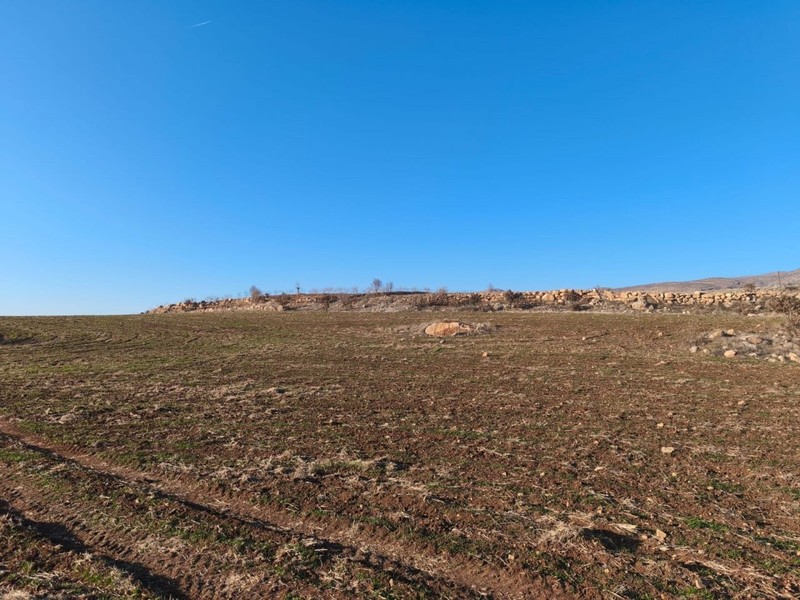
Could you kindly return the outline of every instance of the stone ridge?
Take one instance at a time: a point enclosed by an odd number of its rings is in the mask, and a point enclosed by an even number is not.
[[[147,312],[153,314],[181,312],[208,312],[234,310],[263,310],[267,311],[306,310],[384,312],[451,309],[496,311],[501,310],[599,310],[670,311],[700,309],[730,309],[756,313],[767,310],[769,300],[785,294],[800,297],[800,292],[774,288],[765,288],[749,291],[739,290],[731,291],[655,292],[593,289],[589,290],[562,289],[549,291],[507,292],[498,291],[469,293],[460,292],[412,293],[308,294],[265,296],[255,300],[251,298],[233,298],[198,302],[190,300],[179,303],[160,306]]]

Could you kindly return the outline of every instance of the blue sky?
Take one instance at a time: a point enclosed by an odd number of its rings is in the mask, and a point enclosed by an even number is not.
[[[800,35],[799,2],[336,1],[276,0],[269,2],[6,0],[0,7],[0,314],[134,313],[169,301],[244,293],[252,283],[268,291],[368,285],[375,276],[401,287],[538,289],[606,286],[800,268]]]

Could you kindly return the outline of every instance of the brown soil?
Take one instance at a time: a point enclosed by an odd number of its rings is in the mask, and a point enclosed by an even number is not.
[[[753,330],[754,319],[739,316],[563,314],[493,314],[487,335],[434,339],[420,333],[430,319],[421,314],[238,313],[92,318],[0,319],[0,329],[25,342],[0,346],[0,531],[0,590],[38,597],[313,598],[549,598],[796,597],[800,592],[799,365],[688,353],[689,346],[713,329]],[[759,317],[759,331],[770,332],[779,322]]]

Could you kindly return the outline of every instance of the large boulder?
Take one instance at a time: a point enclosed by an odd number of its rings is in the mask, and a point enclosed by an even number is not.
[[[425,328],[424,333],[431,336],[442,337],[448,337],[462,335],[467,335],[473,331],[473,328],[468,324],[460,322],[437,322],[429,325]]]

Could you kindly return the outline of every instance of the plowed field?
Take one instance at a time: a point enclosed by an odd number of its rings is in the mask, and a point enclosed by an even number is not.
[[[420,326],[436,320],[432,313],[230,312],[109,317],[0,318],[0,575],[0,597],[41,598],[800,598],[800,365],[689,353],[694,341],[716,327],[765,332],[779,325],[766,317],[574,313],[447,313],[448,319],[492,324],[479,335],[442,339],[422,335]]]

